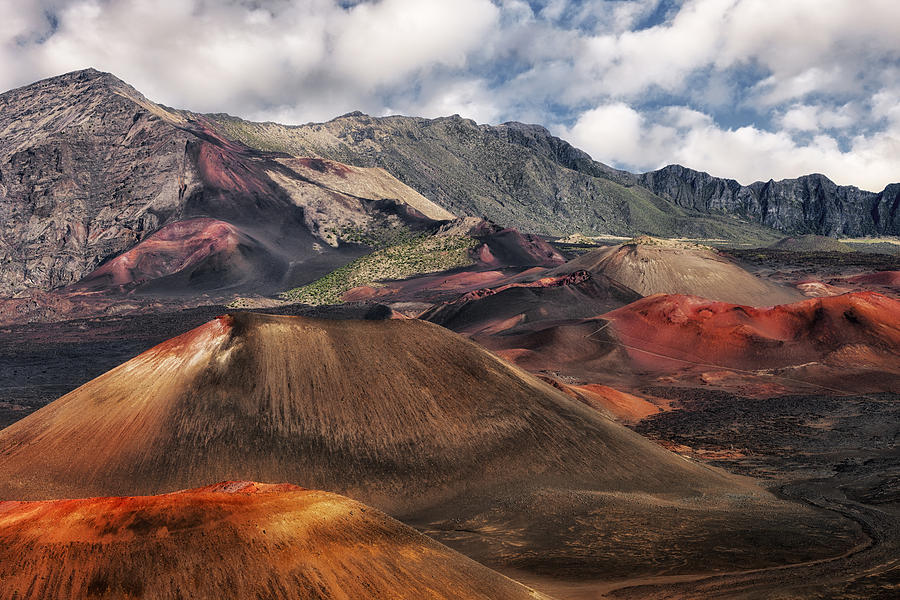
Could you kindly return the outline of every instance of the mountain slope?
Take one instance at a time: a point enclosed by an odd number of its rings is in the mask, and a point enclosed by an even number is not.
[[[824,556],[854,541],[854,529],[838,519],[778,500],[749,482],[677,456],[443,328],[417,320],[337,321],[238,313],[218,319],[153,348],[0,431],[0,499],[22,499],[159,493],[224,480],[281,481],[345,494],[408,521],[489,566],[522,568],[593,577],[649,572],[667,568],[683,572],[734,565],[775,564]],[[772,541],[763,554],[757,549],[760,535]]]
[[[622,245],[597,249],[582,255],[553,270],[547,274],[571,273],[580,270],[601,274],[645,296],[656,294],[687,294],[721,301],[758,306],[781,304],[798,300],[804,297],[797,290],[756,277],[711,249],[646,237],[640,237]]]
[[[794,179],[753,183],[744,187],[735,180],[716,177],[678,165],[671,165],[662,169],[637,176],[637,181],[662,197],[682,207],[713,213],[720,212],[752,220],[767,226],[791,233],[835,236],[900,235],[900,184],[891,184],[879,193],[864,191],[852,186],[838,186],[823,175],[813,174]]]
[[[727,489],[732,485],[723,475],[681,461],[638,436],[569,402],[554,390],[503,363],[479,347],[435,325],[419,321],[336,321],[240,313],[220,318],[150,350],[0,432],[0,497],[22,499],[152,493],[195,486],[209,480],[246,479],[293,482],[316,488],[347,492],[406,513],[480,483],[512,481],[526,473],[532,478],[568,478],[624,489],[684,491]],[[617,458],[587,469],[572,465],[590,464],[612,451]]]
[[[0,503],[0,579],[3,598],[41,599],[142,598],[149,600],[174,600],[180,598],[261,598],[289,600],[327,598],[529,599],[545,597],[472,561],[371,508],[338,495],[304,489],[284,484],[276,485],[247,482],[227,482],[159,496]]]
[[[860,292],[806,300],[767,308],[756,308],[679,295],[659,295],[643,299],[603,315],[609,334],[621,341],[636,369],[667,374],[692,371],[724,373],[733,379],[753,373],[781,386],[807,381],[823,385],[817,392],[899,391],[900,387],[900,302],[873,292]]]
[[[610,311],[641,298],[640,295],[600,274],[592,274],[585,271],[577,271],[569,275],[542,278],[535,281],[523,283],[516,282],[470,292],[453,301],[436,305],[418,317],[465,335],[508,333],[512,330],[554,321],[593,317]]]
[[[380,169],[357,168],[318,159],[306,159],[257,151],[217,135],[203,118],[158,106],[110,74],[88,69],[41,81],[0,95],[0,217],[5,225],[0,234],[0,295],[12,295],[33,287],[45,290],[75,283],[105,262],[134,247],[165,226],[193,218],[214,218],[260,247],[259,254],[271,257],[260,284],[278,288],[311,280],[366,250],[353,241],[417,229],[453,216]],[[192,267],[183,260],[192,253],[172,245],[162,263]],[[204,287],[216,289],[212,279]],[[178,275],[171,269],[160,275]]]
[[[574,232],[628,235],[643,233],[697,237],[773,239],[767,229],[720,216],[711,216],[678,207],[634,183],[634,177],[591,160],[589,156],[539,126],[510,123],[498,126],[480,125],[458,116],[430,119],[400,116],[377,118],[354,112],[328,122],[296,126],[250,122],[226,115],[208,115],[223,135],[259,149],[322,157],[363,166],[379,166],[446,209],[458,215],[480,216],[528,232],[563,236]]]

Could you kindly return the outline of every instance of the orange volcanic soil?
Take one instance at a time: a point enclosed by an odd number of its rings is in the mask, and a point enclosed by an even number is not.
[[[590,577],[652,572],[663,569],[706,570],[709,566],[777,564],[820,557],[855,541],[848,526],[829,516],[779,500],[750,482],[674,455],[581,402],[501,360],[475,344],[436,325],[418,320],[336,321],[242,313],[225,316],[157,346],[0,431],[0,499],[24,500],[161,493],[226,480],[280,481],[345,494],[432,532],[451,546],[491,566],[523,568]],[[761,522],[771,543],[763,553],[758,543]]]
[[[647,441],[443,328],[419,320],[336,321],[242,313],[220,318],[162,344],[90,382],[0,432],[0,499],[17,499],[144,494],[198,486],[208,480],[242,479],[283,481],[346,493],[397,512],[427,506],[471,484],[567,476],[594,486],[665,491],[726,489],[731,485],[726,477],[682,462]]]
[[[602,408],[627,421],[638,421],[650,415],[658,413],[661,409],[657,406],[640,397],[604,385],[594,384],[569,386],[587,400],[589,404],[598,408]]]
[[[191,490],[156,496],[0,503],[0,586],[3,598],[35,599],[142,598],[151,599],[202,598],[258,598],[277,599],[330,598],[445,598],[522,599],[542,596],[466,558],[372,508],[338,495],[286,485],[270,485],[247,482],[227,482]]]
[[[900,288],[900,271],[879,271],[875,272],[863,274],[846,278],[846,281],[853,283],[870,284],[889,286],[893,287]]]
[[[625,422],[637,422],[650,415],[660,412],[662,408],[640,397],[601,384],[587,384],[579,385],[567,384],[550,375],[539,375],[538,377],[561,391],[585,404]]]
[[[665,369],[699,363],[741,369],[769,369],[817,363],[832,363],[836,367],[868,367],[900,375],[900,302],[873,292],[861,292],[806,300],[801,302],[761,309],[678,295],[649,297],[607,314],[602,318],[611,322],[610,331],[623,343],[629,346],[628,353],[635,364],[642,368]]]
[[[219,284],[235,283],[259,274],[246,258],[257,252],[264,261],[273,261],[257,242],[229,223],[209,218],[198,218],[173,223],[164,227],[128,251],[107,262],[70,288],[74,290],[107,289],[111,287],[138,285],[152,280],[187,271],[196,278],[205,266],[209,270],[215,270]],[[228,273],[216,266],[227,266]]]
[[[643,241],[639,240],[618,246],[598,249],[573,259],[549,274],[583,270],[604,275],[644,296],[656,294],[684,294],[703,297],[713,300],[757,306],[766,306],[795,301],[804,298],[797,290],[758,278],[731,261],[711,250],[685,246],[663,240]]]

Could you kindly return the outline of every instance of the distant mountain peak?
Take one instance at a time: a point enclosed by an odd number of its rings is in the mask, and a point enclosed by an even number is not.
[[[367,117],[371,116],[359,110],[355,110],[350,112],[346,113],[334,118],[333,120],[336,120],[350,118]]]
[[[718,177],[680,165],[674,164],[637,176],[637,181],[661,197],[682,207],[712,213],[724,213],[757,222],[769,227],[794,234],[817,234],[830,236],[897,235],[900,231],[900,208],[894,201],[895,197],[890,184],[880,193],[861,190],[854,186],[840,186],[820,172],[789,179],[757,181],[745,186],[733,179]]]
[[[112,86],[124,86],[133,89],[125,82],[111,73],[98,70],[92,67],[74,71],[43,79],[17,89],[24,89],[32,87],[45,87],[66,86],[88,82],[100,82]]]

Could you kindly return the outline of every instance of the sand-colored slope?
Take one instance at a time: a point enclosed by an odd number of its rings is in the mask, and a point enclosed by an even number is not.
[[[417,320],[333,321],[251,314],[225,316],[158,346],[94,380],[0,432],[0,499],[37,499],[161,493],[226,480],[280,481],[346,494],[425,529],[448,545],[492,566],[549,571],[561,576],[605,577],[670,569],[687,572],[734,565],[776,564],[826,555],[853,542],[852,529],[839,521],[778,500],[753,484],[679,457],[441,327]],[[763,553],[760,535],[771,542]]]
[[[375,509],[337,495],[286,485],[227,482],[202,488],[156,496],[0,503],[0,597],[24,600],[142,598],[146,600],[192,598],[226,599],[265,598],[273,600],[389,598],[480,599],[520,599],[544,597],[441,545]]]
[[[455,216],[396,179],[383,169],[361,167],[318,158],[283,158],[278,161],[299,175],[323,188],[330,189],[345,195],[376,200],[390,199],[413,208],[429,219],[438,220],[453,220]]]
[[[669,241],[643,237],[619,246],[595,250],[570,261],[557,270],[563,272],[582,270],[603,274],[645,296],[659,293],[692,295],[719,301],[754,306],[767,306],[786,303],[802,299],[802,294],[796,290],[757,278],[729,260],[709,249]]]
[[[420,508],[485,483],[516,482],[523,478],[567,481],[596,488],[691,493],[728,490],[734,483],[719,473],[686,463],[445,329],[420,321],[335,321],[250,314],[223,317],[158,346],[98,378],[0,432],[0,499],[22,499],[156,493],[196,486],[211,480],[245,479],[279,481],[344,492],[400,513]]]

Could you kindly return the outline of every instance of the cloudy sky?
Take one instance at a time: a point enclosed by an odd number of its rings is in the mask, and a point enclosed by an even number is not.
[[[356,109],[375,115],[402,114],[432,117],[457,113],[480,122],[495,123],[511,120],[540,123],[605,163],[640,172],[675,162],[745,182],[820,172],[838,182],[876,191],[900,178],[900,0],[530,0],[0,0],[0,88],[7,89],[49,76],[90,66],[114,73],[157,102],[204,112],[226,112],[252,119],[296,123],[325,120]]]

